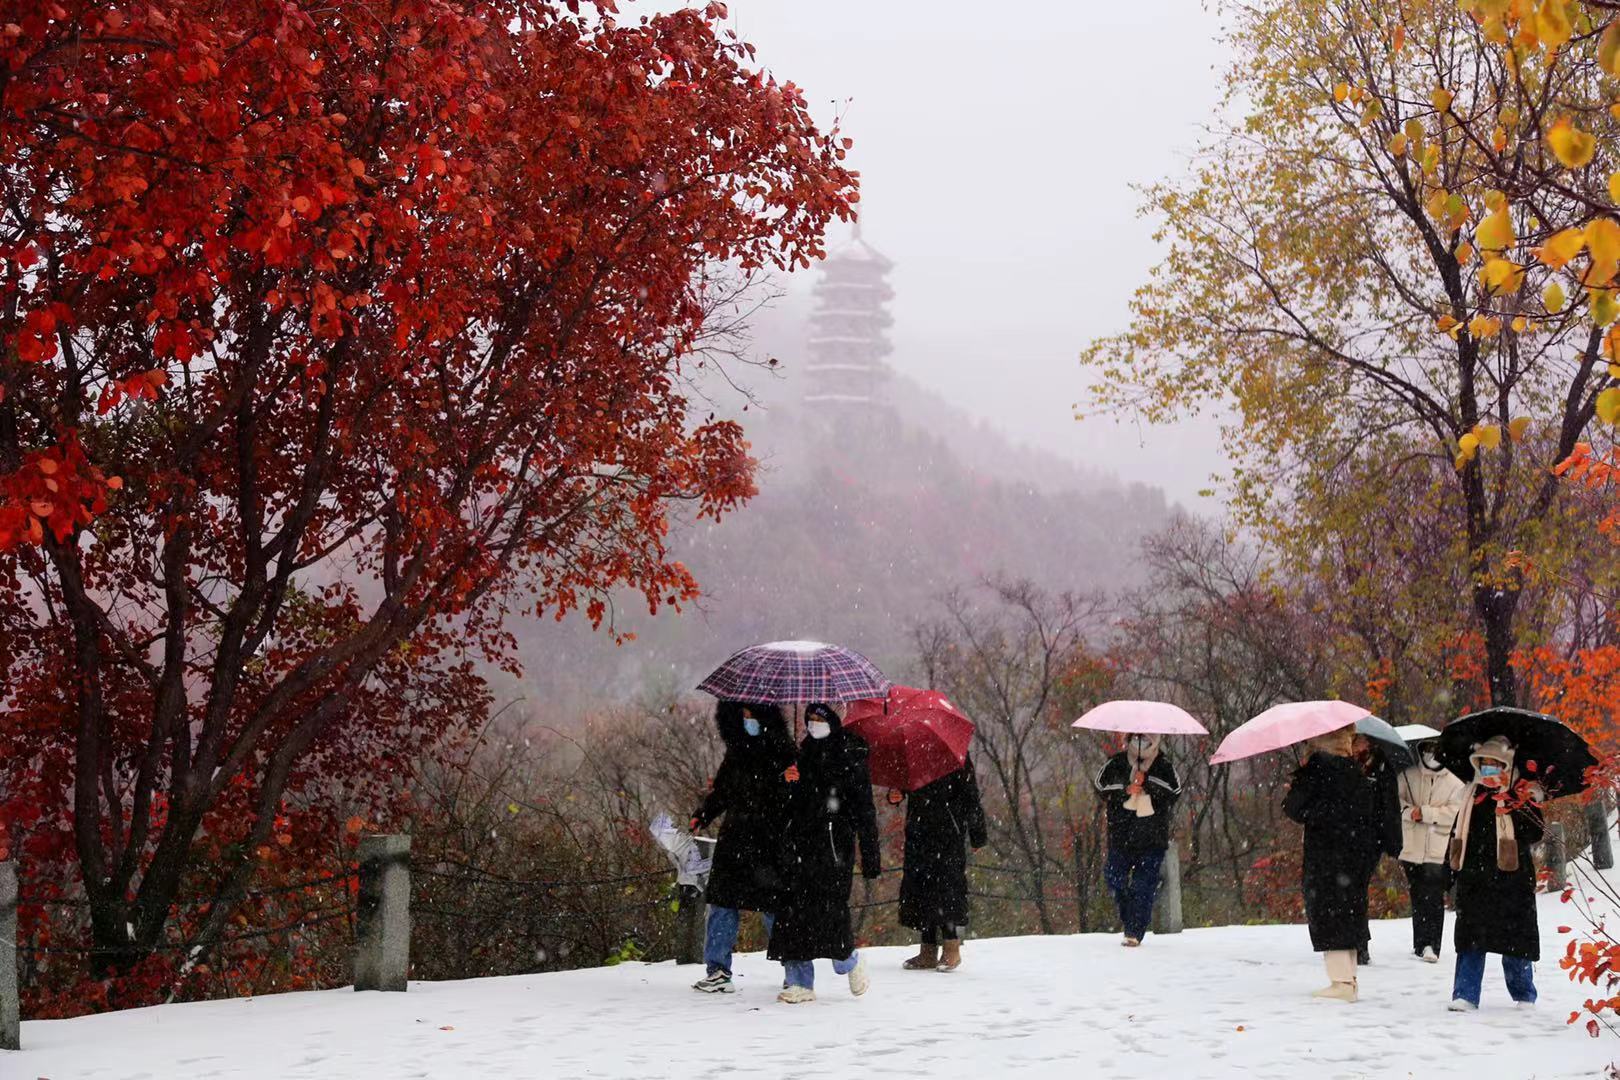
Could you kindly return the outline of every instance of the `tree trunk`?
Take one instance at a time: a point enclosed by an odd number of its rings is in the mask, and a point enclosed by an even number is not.
[[[1516,646],[1515,616],[1520,594],[1517,588],[1477,585],[1474,592],[1474,603],[1484,631],[1486,655],[1486,672],[1489,684],[1490,701],[1493,706],[1515,706],[1519,705],[1516,673],[1511,663]]]

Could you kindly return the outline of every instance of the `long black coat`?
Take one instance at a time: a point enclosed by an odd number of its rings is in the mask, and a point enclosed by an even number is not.
[[[967,847],[980,848],[987,843],[986,822],[971,758],[960,769],[906,795],[904,870],[900,891],[899,921],[902,925],[919,930],[962,927],[970,922],[966,883]]]
[[[799,779],[793,786],[790,811],[781,845],[781,859],[787,886],[787,897],[779,909],[769,943],[768,958],[783,961],[804,961],[819,958],[844,959],[855,949],[849,905],[858,842],[862,871],[875,876],[880,867],[879,838],[871,788],[867,745],[859,737],[836,728],[826,739],[807,739],[799,751]]]
[[[783,773],[794,763],[795,749],[780,710],[759,707],[753,710],[762,722],[759,736],[747,736],[742,724],[741,707],[733,703],[722,703],[715,716],[727,749],[709,794],[693,816],[701,827],[723,817],[706,894],[709,905],[775,913],[784,897],[779,861],[781,835],[788,816],[790,786]]]
[[[1317,751],[1295,772],[1282,807],[1289,818],[1304,825],[1303,892],[1312,945],[1317,952],[1358,949],[1368,941],[1368,873],[1382,842],[1376,787],[1352,758]]]
[[[1180,782],[1173,765],[1161,750],[1148,769],[1144,789],[1152,797],[1155,813],[1143,818],[1125,807],[1132,772],[1128,754],[1122,751],[1109,758],[1093,783],[1106,808],[1108,844],[1111,849],[1126,851],[1167,850],[1170,838],[1171,812],[1181,792]]]
[[[1540,956],[1536,900],[1536,874],[1529,846],[1543,839],[1544,827],[1542,809],[1531,804],[1511,812],[1520,857],[1516,871],[1500,871],[1497,866],[1497,847],[1494,804],[1488,796],[1472,812],[1463,864],[1456,876],[1454,943],[1457,952],[1484,951],[1536,961]]]

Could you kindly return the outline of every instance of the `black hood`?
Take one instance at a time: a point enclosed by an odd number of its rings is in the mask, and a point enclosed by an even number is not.
[[[716,708],[715,718],[718,731],[729,753],[750,758],[768,758],[773,761],[785,757],[790,762],[793,755],[793,746],[785,715],[778,706],[730,701],[721,701]],[[759,721],[761,730],[758,736],[748,736],[744,726],[744,713],[745,709]]]

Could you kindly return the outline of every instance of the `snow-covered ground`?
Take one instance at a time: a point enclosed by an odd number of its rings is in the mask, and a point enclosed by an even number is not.
[[[703,996],[687,988],[699,969],[662,963],[456,983],[413,983],[408,994],[322,992],[171,1006],[23,1026],[24,1052],[0,1055],[4,1080],[103,1078],[231,1078],[239,1080],[425,1077],[437,1080],[718,1077],[1111,1077],[1385,1078],[1518,1080],[1597,1076],[1620,1052],[1620,1039],[1594,1039],[1564,1022],[1585,996],[1555,965],[1563,946],[1554,929],[1574,913],[1545,897],[1539,1008],[1513,1009],[1493,963],[1479,1014],[1448,1013],[1451,956],[1432,966],[1411,958],[1406,921],[1375,923],[1372,966],[1362,971],[1362,1001],[1354,1005],[1312,1001],[1307,995],[1326,980],[1301,926],[1264,926],[1195,930],[1127,951],[1109,934],[971,941],[963,970],[949,975],[900,971],[905,949],[871,949],[872,991],[857,1001],[825,962],[818,965],[818,1002],[779,1006],[780,967],[757,955],[738,958],[741,993]]]

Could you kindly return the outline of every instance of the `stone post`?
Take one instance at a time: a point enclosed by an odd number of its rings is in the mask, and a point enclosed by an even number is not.
[[[17,913],[19,894],[19,884],[16,862],[0,862],[0,1050],[20,1050],[20,994],[17,955],[18,934],[17,927]]]
[[[1172,840],[1167,850],[1161,870],[1160,886],[1155,905],[1153,932],[1159,934],[1179,934],[1184,928],[1182,904],[1181,873],[1178,843]]]
[[[677,915],[677,964],[695,964],[703,962],[706,921],[706,908],[703,890],[691,885],[682,885],[679,889],[679,905]]]
[[[1599,870],[1607,870],[1613,868],[1615,864],[1612,840],[1608,822],[1609,808],[1607,796],[1600,794],[1585,804],[1584,810],[1590,841],[1591,856],[1594,867]]]
[[[371,835],[361,839],[358,854],[359,892],[357,914],[357,930],[354,957],[354,984],[356,990],[405,991],[407,987],[410,935],[409,890],[409,865],[410,837],[406,835]]]
[[[1549,884],[1551,889],[1562,890],[1568,883],[1566,838],[1563,823],[1553,822],[1546,826],[1542,847],[1543,866],[1549,873]]]

